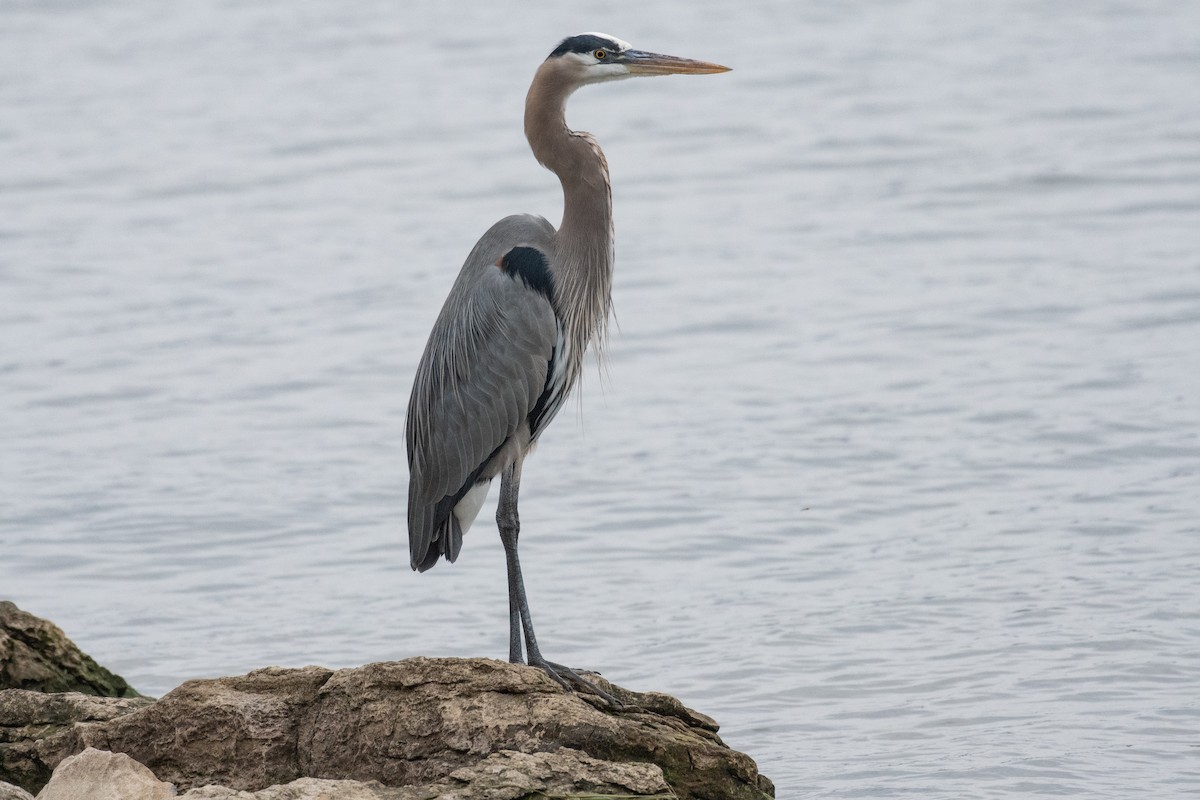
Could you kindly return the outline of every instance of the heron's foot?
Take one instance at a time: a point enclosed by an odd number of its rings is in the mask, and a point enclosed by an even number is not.
[[[613,710],[622,710],[625,706],[612,695],[581,676],[573,669],[538,657],[530,659],[529,665],[540,669],[561,686],[568,691],[577,691],[592,695],[602,700]]]

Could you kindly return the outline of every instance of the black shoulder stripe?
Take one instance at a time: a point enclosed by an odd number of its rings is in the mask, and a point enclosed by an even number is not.
[[[541,251],[530,247],[518,246],[509,251],[501,260],[500,265],[501,269],[515,280],[519,279],[531,289],[541,294],[554,304],[554,280],[545,256]]]

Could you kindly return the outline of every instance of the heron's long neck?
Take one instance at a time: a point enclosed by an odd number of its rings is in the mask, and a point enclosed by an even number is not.
[[[613,262],[613,241],[611,191],[605,156],[590,134],[569,130],[565,118],[565,103],[574,86],[549,62],[539,69],[527,96],[525,115],[525,132],[536,159],[559,177],[564,192],[564,214],[555,239],[555,295],[570,338],[573,367],[577,368],[588,345],[593,344],[602,349],[610,311]]]

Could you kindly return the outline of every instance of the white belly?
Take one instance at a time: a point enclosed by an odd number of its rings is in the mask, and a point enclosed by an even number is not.
[[[453,513],[459,522],[462,532],[466,534],[479,512],[487,496],[490,486],[490,481],[473,486],[454,507]]]

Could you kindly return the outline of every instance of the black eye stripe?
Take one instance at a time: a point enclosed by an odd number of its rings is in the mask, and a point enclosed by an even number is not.
[[[549,57],[553,57],[563,55],[569,52],[584,54],[593,54],[596,50],[619,51],[620,47],[618,43],[608,38],[592,35],[576,35],[563,40],[554,51],[550,53]]]

